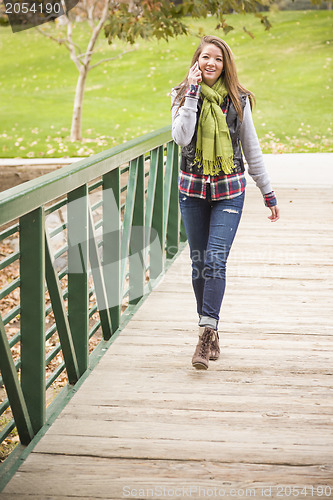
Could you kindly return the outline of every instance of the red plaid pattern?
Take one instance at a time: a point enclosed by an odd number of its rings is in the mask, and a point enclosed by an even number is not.
[[[211,199],[215,201],[223,199],[230,199],[238,196],[245,190],[246,184],[246,180],[244,172],[239,174],[233,174],[210,177],[210,187]],[[205,175],[190,174],[182,171],[180,171],[179,180],[179,190],[188,196],[192,196],[206,199],[206,183],[209,176]],[[264,195],[264,201],[266,206],[269,207],[277,205],[277,201],[273,190],[272,192]]]
[[[246,184],[246,179],[244,173],[240,174],[235,174],[216,176],[210,176],[210,185],[211,199],[215,201],[221,199],[230,199],[239,195],[244,191]],[[192,196],[206,199],[206,183],[209,176],[203,175],[191,174],[181,171],[179,178],[179,190],[188,196]]]
[[[277,200],[274,191],[273,191],[269,193],[264,195],[264,197],[265,205],[268,207],[272,207],[277,205]]]

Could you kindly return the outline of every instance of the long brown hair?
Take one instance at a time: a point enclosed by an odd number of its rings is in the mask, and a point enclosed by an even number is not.
[[[232,51],[225,41],[216,36],[204,36],[201,41],[192,58],[191,67],[197,62],[204,47],[208,44],[213,44],[219,48],[222,52],[223,60],[223,68],[221,76],[229,95],[238,114],[241,120],[243,116],[240,98],[240,93],[248,95],[252,109],[253,105],[255,102],[254,94],[241,85],[238,79],[236,67]],[[172,105],[178,105],[177,111],[184,104],[186,91],[188,86],[188,73],[186,77],[176,88],[177,94]]]

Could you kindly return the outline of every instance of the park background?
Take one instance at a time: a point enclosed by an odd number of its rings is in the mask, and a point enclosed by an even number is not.
[[[82,140],[73,142],[69,139],[75,89],[78,73],[65,48],[46,38],[35,29],[14,33],[9,26],[0,26],[1,71],[0,76],[0,156],[4,159],[28,159],[32,163],[37,159],[68,158],[89,156],[171,123],[170,92],[185,76],[199,39],[195,34],[168,41],[136,41],[133,46],[117,40],[109,46],[103,32],[99,37],[93,62],[110,57],[117,58],[92,70],[88,75],[83,103]],[[260,142],[264,153],[333,152],[332,77],[333,11],[318,8],[279,11],[274,3],[268,15],[273,27],[268,32],[254,14],[241,15],[231,14],[226,17],[234,28],[228,35],[216,30],[216,19],[210,18],[190,21],[192,33],[197,33],[200,27],[205,34],[216,34],[226,40],[233,50],[241,82],[256,95],[257,105],[254,111],[254,119]],[[85,46],[90,35],[85,21],[75,25],[75,42]],[[0,451],[0,462],[18,441],[17,436],[11,436]],[[56,24],[50,23],[42,27],[57,36],[59,29]],[[13,279],[3,273],[5,281]],[[296,0],[292,6],[296,7],[301,3]]]
[[[184,78],[199,40],[195,34],[168,40],[137,40],[133,46],[118,40],[109,45],[103,31],[99,37],[92,63],[104,58],[117,57],[100,65],[88,73],[83,101],[82,140],[73,142],[69,139],[75,89],[78,72],[64,47],[45,37],[34,28],[13,33],[10,26],[0,26],[1,67],[0,78],[0,158],[35,158],[86,157],[171,123],[170,90]],[[257,104],[253,114],[263,153],[333,152],[332,81],[333,11],[313,6],[313,10],[279,10],[274,2],[267,14],[272,25],[268,32],[254,14],[229,14],[226,20],[235,28],[227,34],[215,29],[217,23],[214,17],[190,21],[192,33],[197,33],[200,27],[204,34],[216,34],[226,40],[233,50],[241,83],[255,93]],[[75,42],[83,46],[87,44],[90,35],[86,22],[76,22],[74,33]],[[58,37],[59,27],[58,23],[47,23],[41,28]],[[305,4],[297,0],[291,6],[296,8]]]

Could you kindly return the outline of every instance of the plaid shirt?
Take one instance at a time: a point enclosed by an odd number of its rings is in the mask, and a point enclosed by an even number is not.
[[[239,195],[244,191],[246,184],[246,179],[244,173],[240,174],[233,174],[216,176],[210,177],[210,194],[212,200],[229,199],[233,198]],[[209,177],[208,175],[202,175],[187,173],[183,171],[180,171],[179,180],[179,188],[180,192],[185,194],[188,196],[192,196],[202,198],[206,198],[206,184]]]
[[[246,182],[246,178],[244,173],[239,174],[233,174],[217,176],[210,176],[210,195],[212,200],[215,201],[225,199],[230,199],[239,196],[245,190]],[[204,199],[206,198],[206,184],[209,176],[205,175],[190,174],[180,170],[179,181],[178,183],[180,192],[189,196],[198,197]],[[271,207],[277,205],[277,201],[274,191],[264,195],[264,202],[267,207]]]
[[[189,196],[197,197],[205,199],[206,197],[206,187],[207,179],[210,183],[210,193],[211,199],[215,201],[225,199],[230,199],[239,196],[245,190],[246,182],[245,173],[212,176],[193,174],[180,171],[179,180],[179,188],[180,192]],[[264,195],[264,202],[267,207],[271,207],[277,205],[277,201],[274,191],[273,191]],[[201,89],[199,85],[190,85],[187,90],[186,95],[187,96],[198,99],[200,96],[200,91]],[[221,108],[224,114],[226,113],[226,102]]]

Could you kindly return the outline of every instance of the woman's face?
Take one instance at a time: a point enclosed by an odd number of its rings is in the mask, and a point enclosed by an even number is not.
[[[203,48],[198,60],[199,66],[202,73],[202,78],[204,82],[210,87],[214,85],[220,76],[222,72],[223,68],[223,57],[222,52],[220,48],[213,44],[206,44]]]

